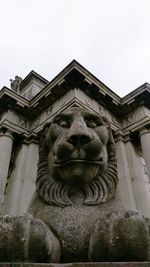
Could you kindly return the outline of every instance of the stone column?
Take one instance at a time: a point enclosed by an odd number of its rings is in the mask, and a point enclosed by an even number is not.
[[[150,129],[142,128],[140,131],[140,139],[141,143],[144,156],[145,161],[148,174],[150,180]]]
[[[21,197],[22,189],[22,185],[25,171],[27,156],[27,151],[28,145],[23,143],[20,147],[18,152],[16,156],[14,169],[13,170],[9,179],[9,183],[7,189],[7,195],[5,196],[5,200],[3,209],[3,213],[5,214],[18,215],[18,213],[20,206]],[[30,159],[31,161],[32,163],[32,159]]]
[[[25,169],[24,176],[22,184],[22,189],[20,203],[18,212],[20,213],[18,214],[23,214],[26,212],[29,205],[34,192],[35,192],[36,188],[36,184],[37,168],[37,164],[39,157],[39,147],[37,143],[36,142],[32,142],[28,144],[27,153],[26,165]]]
[[[120,195],[125,207],[128,209],[136,209],[136,205],[134,195],[132,184],[129,167],[128,162],[126,149],[125,144],[124,137],[121,131],[118,131],[116,134],[115,143],[116,141],[117,155],[117,166],[118,170],[119,186],[119,191]]]
[[[142,164],[140,155],[137,152],[136,148],[132,142],[132,141],[128,135],[126,138],[126,146],[127,156],[130,173],[133,189],[135,198],[136,206],[137,210],[138,210],[146,216],[150,217],[150,210],[149,206],[150,200],[150,194],[148,186],[144,172],[144,169]]]
[[[35,192],[36,187],[36,183],[37,165],[39,154],[37,141],[36,137],[31,139],[25,138],[20,146],[18,153],[15,160],[15,167],[12,172],[10,177],[9,182],[7,189],[7,194],[5,198],[5,201],[3,211],[5,214],[20,215],[24,214],[26,212],[34,192]]]
[[[5,129],[3,131],[1,128],[0,133],[0,211],[2,208],[4,197],[4,193],[7,180],[9,167],[11,157],[13,142],[13,137],[10,131]]]

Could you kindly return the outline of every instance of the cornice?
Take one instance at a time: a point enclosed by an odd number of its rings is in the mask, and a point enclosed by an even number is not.
[[[134,99],[140,95],[145,92],[150,92],[150,85],[149,83],[145,83],[143,84],[134,90],[133,91],[122,98],[122,104],[124,104],[128,103],[128,104],[134,100],[132,99]]]
[[[129,131],[131,132],[135,132],[144,127],[147,127],[150,123],[150,117],[143,114],[142,115],[142,116],[137,118],[135,121],[134,118],[131,119],[131,123],[130,124],[123,127],[122,126],[122,131],[125,133]]]
[[[25,130],[24,128],[17,126],[14,124],[6,120],[5,122],[4,120],[4,122],[0,124],[0,128],[6,128],[10,130],[11,132],[21,134],[28,135],[29,131],[30,130]]]
[[[143,105],[149,108],[150,108],[150,85],[149,83],[145,83],[139,87],[124,97],[122,98],[121,103],[121,108],[122,114],[128,114],[137,108]]]
[[[46,106],[46,100],[48,99],[49,104],[50,103],[54,102],[57,98],[62,96],[63,95],[68,91],[71,89],[76,88],[74,87],[79,88],[85,92],[85,94],[86,94],[93,98],[97,100],[97,102],[102,103],[106,106],[109,104],[109,107],[111,111],[117,107],[121,102],[121,98],[112,91],[105,85],[83,67],[77,62],[74,59],[70,64],[51,81],[48,85],[31,100],[31,106],[34,107],[41,106],[44,102]]]
[[[29,117],[33,114],[30,111],[30,102],[26,99],[20,95],[16,92],[13,91],[6,87],[3,87],[1,91],[0,92],[0,114],[1,114],[5,111],[9,109],[12,109],[16,111],[20,114],[26,117]]]
[[[14,91],[6,87],[3,87],[0,91],[0,101],[4,96],[8,96],[6,97],[7,99],[10,98],[15,99],[13,100],[17,102],[15,103],[17,103],[21,106],[30,106],[30,102],[25,98],[21,95]]]
[[[17,112],[30,120],[33,120],[38,117],[38,115],[52,105],[56,101],[66,94],[70,90],[76,88],[80,88],[84,93],[97,101],[101,105],[107,108],[111,113],[115,115],[120,119],[129,114],[140,106],[144,105],[150,109],[150,86],[147,82],[126,96],[122,98],[116,94],[109,88],[81,65],[74,59],[70,64],[61,71],[52,81],[47,84],[48,81],[32,70],[22,82],[22,84],[33,75],[45,82],[46,86],[30,101],[26,99],[17,93],[5,87],[0,91],[0,113],[9,108],[13,109]]]
[[[43,77],[33,70],[31,71],[30,72],[25,78],[24,78],[20,84],[20,88],[21,87],[34,77],[38,79],[44,83],[47,84],[49,83],[49,81]]]

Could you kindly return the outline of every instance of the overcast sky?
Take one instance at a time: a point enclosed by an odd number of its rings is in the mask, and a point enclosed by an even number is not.
[[[115,92],[121,96],[124,96],[145,82],[150,82],[150,0],[41,0],[0,0],[0,89],[5,85],[9,87],[9,79],[13,78],[17,75],[23,78],[33,69],[48,80],[53,78],[71,61],[75,59]]]

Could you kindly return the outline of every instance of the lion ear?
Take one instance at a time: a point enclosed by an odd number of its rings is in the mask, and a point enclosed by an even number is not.
[[[115,143],[114,140],[113,134],[112,131],[109,120],[105,117],[102,117],[104,124],[107,128],[109,132],[109,142],[113,144]]]
[[[110,127],[110,123],[108,119],[106,117],[102,116],[101,118],[102,118],[104,124],[108,129]]]
[[[40,135],[39,148],[43,148],[43,147],[46,143],[46,138],[48,130],[50,126],[50,123],[46,123],[40,133]]]

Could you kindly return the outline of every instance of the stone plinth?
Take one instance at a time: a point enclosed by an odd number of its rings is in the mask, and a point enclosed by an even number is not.
[[[87,263],[83,263],[85,262],[79,263],[74,263],[58,264],[53,263],[49,264],[41,263],[31,263],[20,262],[16,263],[0,263],[0,267],[150,267],[150,262],[103,262],[91,263],[93,262]]]

